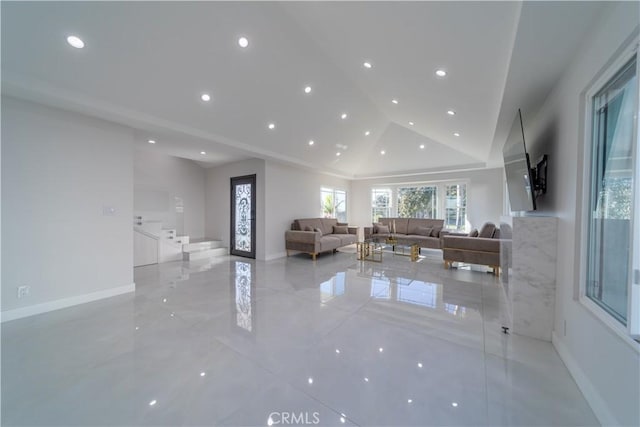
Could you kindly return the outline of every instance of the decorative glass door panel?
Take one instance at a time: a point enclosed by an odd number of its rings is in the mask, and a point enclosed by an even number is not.
[[[255,258],[255,224],[256,202],[255,188],[256,186],[256,175],[231,178],[231,227],[230,250],[231,254],[251,258]]]

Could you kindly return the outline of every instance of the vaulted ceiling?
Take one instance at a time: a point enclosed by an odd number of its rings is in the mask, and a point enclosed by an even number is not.
[[[208,166],[249,157],[275,159],[350,178],[481,167],[498,164],[505,132],[519,107],[534,112],[575,54],[585,33],[605,6],[589,2],[73,2],[2,2],[2,93],[104,118],[133,127],[138,148],[189,158]],[[73,34],[85,41],[82,50],[71,47],[65,39]],[[238,46],[240,36],[248,38],[248,47]],[[208,103],[200,99],[204,92],[212,97]],[[445,70],[446,77],[436,76],[436,70]]]

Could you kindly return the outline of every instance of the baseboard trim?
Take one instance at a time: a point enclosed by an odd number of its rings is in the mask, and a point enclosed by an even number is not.
[[[2,323],[23,318],[69,307],[115,296],[135,291],[135,283],[132,284],[98,291],[86,294],[56,300],[1,312],[1,318],[0,322]]]
[[[589,405],[602,426],[609,426],[620,425],[615,416],[610,411],[607,405],[583,371],[579,366],[564,343],[560,340],[554,330],[552,333],[552,343],[557,352],[572,376]]]
[[[265,261],[269,261],[285,257],[286,256],[286,252],[281,252],[279,253],[271,254],[265,257]]]

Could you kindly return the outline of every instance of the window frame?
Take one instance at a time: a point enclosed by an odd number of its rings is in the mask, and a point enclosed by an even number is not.
[[[341,188],[328,186],[320,186],[320,217],[325,218],[324,206],[324,202],[323,195],[326,193],[331,193],[333,199],[332,216],[328,218],[338,219],[337,215],[336,204],[336,193],[344,193],[344,202],[345,206],[344,210],[345,214],[344,223],[348,222],[348,191]]]
[[[640,174],[638,170],[640,163],[640,142],[638,138],[640,133],[639,124],[637,118],[633,136],[635,143],[633,147],[634,166],[635,174],[632,188],[633,202],[633,208],[631,228],[633,239],[631,243],[630,269],[631,277],[628,283],[627,302],[627,326],[623,324],[587,295],[587,287],[589,252],[590,205],[592,190],[592,170],[594,115],[594,98],[625,65],[636,56],[636,78],[640,85],[640,57],[638,50],[638,37],[630,45],[626,47],[618,57],[605,67],[598,77],[594,79],[588,88],[583,93],[583,112],[584,116],[581,140],[582,157],[582,173],[577,176],[582,179],[581,199],[578,203],[579,212],[577,218],[580,222],[579,229],[579,253],[577,294],[573,297],[587,310],[638,352],[640,352],[640,343],[636,340],[640,339],[640,301],[640,284],[634,284],[634,270],[640,269],[638,258],[640,254],[640,239],[639,235],[640,221]],[[636,96],[636,118],[640,102]]]
[[[383,209],[381,208],[377,208],[373,206],[374,195],[374,191],[381,193],[383,192],[388,193],[389,201],[388,205],[386,208],[388,213],[386,217],[392,217],[394,210],[394,192],[392,187],[386,186],[379,186],[377,187],[372,187],[370,190],[370,197],[371,201],[370,212],[370,217],[372,224],[374,221],[374,209]]]

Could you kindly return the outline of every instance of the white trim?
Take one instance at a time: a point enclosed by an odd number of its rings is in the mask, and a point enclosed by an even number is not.
[[[579,301],[584,308],[610,329],[623,341],[638,353],[640,354],[640,344],[627,334],[628,332],[625,326],[618,322],[615,318],[605,311],[598,305],[585,295],[581,295]]]
[[[276,253],[268,255],[265,257],[264,261],[269,261],[286,257],[286,252],[278,252],[280,253]]]
[[[77,305],[99,300],[135,291],[136,286],[133,282],[132,284],[98,291],[86,294],[60,299],[1,312],[1,323],[31,316],[61,309]]]
[[[587,376],[576,362],[565,345],[554,331],[552,333],[552,343],[554,347],[570,373],[601,425],[608,426],[620,425],[620,423],[609,409],[606,403],[602,398]]]

